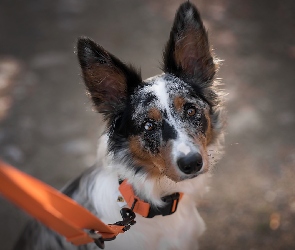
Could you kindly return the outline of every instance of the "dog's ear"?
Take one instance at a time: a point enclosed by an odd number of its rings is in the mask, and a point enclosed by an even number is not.
[[[97,111],[105,115],[106,119],[110,115],[120,112],[124,109],[127,97],[142,81],[140,74],[133,68],[124,64],[121,61],[88,38],[79,38],[77,48],[78,56],[85,84]]]
[[[165,73],[170,73],[184,80],[189,80],[195,84],[200,85],[203,87],[211,81],[215,75],[216,67],[210,52],[210,48],[207,33],[205,29],[199,13],[195,6],[189,2],[184,2],[179,8],[175,16],[174,24],[170,33],[170,37],[166,45],[163,56],[164,61],[164,65],[163,69]]]

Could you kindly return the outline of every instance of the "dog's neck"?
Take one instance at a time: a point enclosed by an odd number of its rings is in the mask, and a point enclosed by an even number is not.
[[[131,184],[134,189],[134,192],[142,199],[147,201],[155,206],[159,206],[163,205],[163,201],[160,199],[164,196],[166,196],[176,192],[179,192],[177,183],[176,183],[165,176],[158,178],[152,178],[146,174],[142,173],[134,174],[134,170],[130,169],[130,166],[125,166],[123,162],[118,163],[114,161],[113,155],[108,153],[107,146],[108,137],[107,134],[103,134],[99,140],[98,146],[97,159],[98,165],[99,165],[106,170],[111,172],[117,175],[118,179],[126,179]]]
[[[164,204],[161,198],[165,196],[170,195],[177,192],[188,194],[194,196],[201,196],[205,191],[206,184],[203,183],[207,181],[207,174],[204,174],[196,178],[192,179],[185,180],[177,183],[173,181],[166,176],[161,176],[157,178],[148,175],[144,173],[139,173],[135,175],[133,170],[129,166],[125,166],[123,162],[115,162],[112,155],[108,153],[107,146],[107,142],[108,138],[107,134],[103,134],[99,140],[98,149],[98,158],[97,160],[102,168],[113,175],[117,175],[117,180],[122,179],[127,179],[132,186],[136,194],[142,199],[157,207]],[[197,189],[198,194],[195,193]]]

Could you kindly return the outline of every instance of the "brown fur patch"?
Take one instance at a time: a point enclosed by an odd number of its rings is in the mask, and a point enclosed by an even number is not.
[[[186,101],[184,100],[185,99],[179,96],[178,96],[174,98],[174,105],[175,109],[179,112],[181,112],[181,109],[182,111],[184,105]]]
[[[152,163],[151,158],[146,150],[143,149],[140,141],[140,137],[138,136],[134,136],[130,138],[129,143],[129,147],[134,159],[135,163],[136,164],[145,168],[146,172],[149,172],[152,176],[154,175],[158,175],[160,174],[159,169],[155,167]]]
[[[160,121],[162,120],[162,116],[160,110],[159,110],[156,108],[151,108],[148,113],[148,117],[151,119],[155,120],[156,121]]]
[[[207,129],[206,133],[205,131],[206,137],[206,145],[209,145],[213,138],[214,137],[213,132],[212,126],[211,122],[210,115],[205,114],[206,119],[208,124]]]
[[[171,155],[172,148],[171,144],[168,143],[165,147],[160,150],[161,159],[165,160],[162,162],[163,166],[163,174],[169,178],[170,179],[176,182],[180,180],[179,174],[177,172],[175,168],[178,166],[173,166],[171,159],[172,156]]]
[[[201,73],[203,81],[211,80],[215,74],[216,68],[211,55],[207,35],[205,29],[203,28],[197,30],[193,28],[189,28],[184,31],[181,38],[176,41],[175,47],[175,53],[174,55],[176,63],[181,66],[184,71],[192,75],[194,75],[196,72]]]
[[[84,80],[88,90],[95,104],[95,100],[99,100],[102,103],[106,103],[117,102],[121,98],[125,96],[126,88],[126,80],[122,72],[113,68],[109,66],[103,66],[99,64],[97,66],[96,64],[84,70]],[[100,113],[105,107],[102,105],[97,107],[96,107]]]
[[[161,175],[165,175],[172,180],[179,181],[179,177],[175,169],[172,164],[171,159],[171,152],[172,148],[169,144],[162,148],[158,154],[154,155],[147,151],[143,149],[141,145],[139,136],[134,136],[130,138],[130,150],[132,154],[136,164],[143,167],[151,176],[158,177]]]

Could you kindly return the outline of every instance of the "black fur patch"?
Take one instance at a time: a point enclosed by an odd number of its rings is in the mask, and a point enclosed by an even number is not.
[[[163,120],[162,129],[162,138],[164,142],[166,142],[171,139],[176,139],[177,137],[177,132],[166,120],[166,119]]]

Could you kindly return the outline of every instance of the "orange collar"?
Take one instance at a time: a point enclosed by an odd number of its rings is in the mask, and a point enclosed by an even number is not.
[[[147,202],[143,200],[142,200],[137,196],[136,196],[132,187],[126,180],[118,182],[120,183],[119,190],[128,206],[136,213],[142,215],[142,216],[147,218],[151,218],[157,215],[161,215],[164,216],[173,214],[177,209],[178,203],[182,197],[184,193],[174,193],[170,195],[161,198],[166,204],[162,207],[156,207],[152,206]]]

